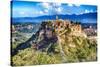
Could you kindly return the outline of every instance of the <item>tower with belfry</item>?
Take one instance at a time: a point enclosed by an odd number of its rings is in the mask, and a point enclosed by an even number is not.
[[[57,15],[56,16],[56,20],[58,20],[59,19]]]

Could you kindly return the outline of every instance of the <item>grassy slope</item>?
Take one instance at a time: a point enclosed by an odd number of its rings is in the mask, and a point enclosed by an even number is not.
[[[65,52],[66,56],[66,61],[63,62],[62,57],[59,51],[59,47],[58,49],[56,45],[55,48],[55,50],[58,50],[58,53],[51,53],[47,54],[46,52],[36,51],[32,48],[27,48],[18,52],[18,54],[12,57],[12,64],[15,65],[31,65],[46,64],[55,64],[62,63],[67,62],[65,63],[74,62],[78,62],[95,61],[98,59],[96,58],[97,52],[96,54],[97,50],[97,45],[95,41],[91,41],[85,38],[79,37],[75,37],[77,36],[71,38],[73,39],[72,42],[67,43],[66,42],[64,47],[63,45],[63,51]],[[76,46],[74,47],[67,46],[70,44],[73,44],[72,43]]]

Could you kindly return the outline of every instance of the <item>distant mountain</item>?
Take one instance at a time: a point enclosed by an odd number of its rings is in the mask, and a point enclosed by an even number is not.
[[[97,19],[97,12],[93,13],[89,13],[77,15],[74,14],[70,15],[65,14],[67,15],[58,15],[58,18],[61,19],[65,19],[63,20],[70,19],[68,20],[78,21],[84,23],[96,23]],[[34,22],[39,23],[42,21],[47,20],[55,20],[56,19],[56,15],[47,15],[49,16],[45,15],[44,16],[34,17],[26,17],[16,18],[12,18],[12,22],[22,22],[20,23],[27,22],[31,22],[36,23]]]

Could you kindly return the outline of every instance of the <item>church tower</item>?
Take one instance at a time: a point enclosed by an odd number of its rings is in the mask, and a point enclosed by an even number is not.
[[[56,20],[58,20],[58,16],[56,14]]]

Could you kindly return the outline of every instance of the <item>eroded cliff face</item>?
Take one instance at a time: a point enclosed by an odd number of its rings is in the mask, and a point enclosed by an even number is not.
[[[82,38],[80,37],[86,38],[86,36],[83,32],[81,28],[81,25],[78,23],[72,22],[68,20],[63,20],[57,19],[59,20],[46,21],[42,22],[38,31],[34,34],[33,34],[31,38],[30,38],[25,42],[20,44],[15,50],[15,52],[18,52],[18,50],[24,49],[28,47],[31,47],[31,45],[34,49],[48,52],[49,50],[54,52],[54,50],[58,50],[59,51],[61,50],[65,48],[66,46],[66,48],[70,47],[74,47],[76,46],[74,42],[74,38],[77,37]],[[59,47],[58,47],[60,50],[56,49],[55,48],[57,47],[54,46],[61,46]]]
[[[35,40],[32,40],[31,43],[34,49],[35,48],[38,50],[42,50],[51,48],[50,45],[53,46],[51,45],[59,44],[55,46],[57,46],[61,45],[62,46],[59,48],[64,49],[62,48],[61,47],[65,47],[66,45],[67,49],[69,47],[75,47],[76,46],[74,42],[74,38],[77,37],[82,38],[86,38],[86,34],[84,33],[83,32],[81,28],[81,25],[79,24],[73,23],[75,22],[72,23],[68,20],[55,20],[51,21],[46,21],[41,23],[41,26],[38,32],[37,34],[36,32],[36,36]]]

